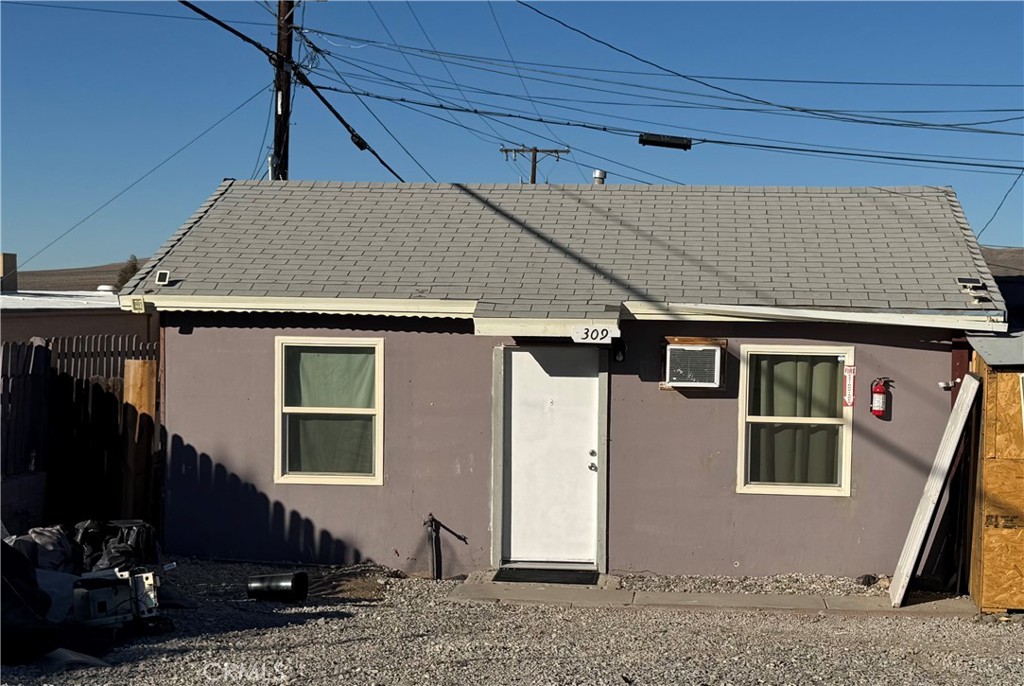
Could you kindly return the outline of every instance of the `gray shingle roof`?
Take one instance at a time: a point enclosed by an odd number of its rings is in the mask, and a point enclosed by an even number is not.
[[[124,293],[224,296],[278,296],[332,298],[413,298],[477,300],[477,317],[608,317],[624,300],[682,304],[741,305],[865,311],[975,311],[1004,309],[1002,300],[952,189],[931,187],[865,188],[799,188],[694,186],[488,185],[225,181],[126,287]],[[976,304],[958,288],[956,277],[981,278],[994,302]],[[155,268],[171,271],[171,286],[154,285]]]

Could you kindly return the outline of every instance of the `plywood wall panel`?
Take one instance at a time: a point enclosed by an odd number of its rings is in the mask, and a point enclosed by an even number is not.
[[[995,412],[996,416],[995,437],[995,458],[1020,460],[1024,458],[1024,421],[1022,421],[1021,396],[1021,382],[1019,374],[1014,372],[1005,372],[996,375],[995,394]]]
[[[981,596],[975,598],[976,603],[983,609],[999,611],[1003,610],[1024,608],[1024,529],[997,529],[985,527],[985,561],[982,580],[983,592]]]

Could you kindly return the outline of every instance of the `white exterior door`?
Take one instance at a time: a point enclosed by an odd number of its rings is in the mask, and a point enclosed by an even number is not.
[[[510,562],[563,562],[597,564],[599,459],[599,370],[598,349],[579,347],[546,347],[509,349],[506,361],[505,408],[506,456],[503,507],[503,559]]]

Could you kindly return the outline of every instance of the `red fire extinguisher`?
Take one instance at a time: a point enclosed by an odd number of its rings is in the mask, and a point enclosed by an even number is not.
[[[883,377],[873,380],[871,388],[871,397],[870,410],[873,415],[879,417],[883,417],[886,412],[887,379]]]

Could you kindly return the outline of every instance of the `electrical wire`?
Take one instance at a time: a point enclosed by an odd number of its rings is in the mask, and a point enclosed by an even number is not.
[[[437,53],[436,47],[419,18],[414,9],[412,3],[407,0],[405,4],[427,42],[435,53]],[[451,82],[458,91],[464,102],[469,104],[469,100],[463,91],[461,86],[455,78],[445,60],[439,57],[438,60],[448,75]],[[486,118],[480,117],[481,121],[485,123],[495,135],[504,143],[510,143],[515,144],[515,141],[509,141],[503,138],[495,127]],[[526,147],[523,143],[520,147]]]
[[[523,77],[538,82],[579,89],[670,103],[682,109],[701,109],[744,112],[776,116],[822,119],[817,115],[798,111],[719,105],[678,100],[640,93],[625,93],[621,91],[577,84],[540,77]],[[550,75],[612,85],[637,90],[644,90],[697,97],[711,100],[750,104],[746,99],[697,93],[689,91],[590,77],[583,77],[535,70]],[[888,122],[892,125],[904,128],[945,131],[959,133],[980,133],[998,135],[1020,136],[1024,134],[999,130],[968,128],[955,128],[963,125],[931,122],[916,122],[909,120],[876,117],[868,120],[853,120],[852,123]],[[845,118],[852,110],[816,108],[815,112],[826,112],[836,115],[828,121],[847,122]],[[471,64],[461,64],[464,68],[512,77],[512,73]],[[393,44],[378,43],[377,47],[392,50]],[[401,47],[413,51],[418,49]],[[398,71],[402,71],[389,67],[383,67]],[[520,68],[520,73],[528,69]],[[479,60],[485,62],[494,60]]]
[[[686,131],[708,133],[752,140],[759,140],[768,142],[863,152],[874,152],[899,155],[913,155],[913,153],[865,148],[857,148],[762,137],[689,127]],[[369,64],[392,71],[409,74],[400,69],[356,59],[344,58],[335,55],[336,59],[345,63],[374,75],[378,79],[372,79],[358,74],[350,74],[351,78],[379,84],[388,84],[416,92],[424,92],[408,83],[391,78],[360,65]],[[1017,160],[1005,158],[990,158],[952,155],[931,155],[936,158],[960,159],[1001,162],[1016,162]],[[604,114],[615,119],[648,124],[674,130],[675,125],[647,120]],[[507,98],[515,98],[510,94],[467,86],[472,92]],[[580,108],[560,105],[553,105],[556,107],[598,116],[603,114]],[[490,103],[483,103],[466,99],[468,105],[494,106]],[[452,102],[443,98],[438,98],[443,102]],[[521,113],[525,110],[513,110]]]
[[[348,60],[323,49],[319,49],[321,55],[341,82],[342,82],[349,88],[351,92],[359,97],[362,93],[355,90],[344,76],[339,72],[334,64],[330,60],[331,57],[352,66]],[[494,136],[467,126],[461,126],[483,142],[488,137],[499,143],[505,143],[508,138],[499,135],[492,125],[485,121],[494,132]],[[406,84],[407,88],[421,94],[427,95],[432,97],[439,102],[451,103],[451,101],[441,98],[429,91]],[[363,67],[358,68],[368,71],[378,77],[385,82],[391,80],[384,76]],[[440,118],[446,121],[449,119],[457,125],[461,125],[453,115],[449,113],[448,119]],[[331,77],[322,71],[316,71],[316,73],[327,78]],[[518,173],[522,176],[525,172],[515,164]],[[366,78],[355,75],[350,75],[351,78]]]
[[[1024,84],[948,82],[906,82],[886,81],[773,78],[694,74],[693,77],[711,80],[788,83],[799,84],[855,86],[903,87],[949,88],[968,88],[1019,89],[1024,88]],[[658,77],[665,78],[673,75],[658,71],[644,71],[557,64],[519,60],[520,67],[542,67],[586,72]],[[335,37],[359,43],[375,44],[379,47],[385,46],[413,50],[424,50],[410,46],[390,44],[345,34],[313,29],[306,29],[321,35]],[[508,63],[508,61],[495,57],[489,58],[461,53],[444,52],[439,54],[451,57],[487,61],[491,63]]]
[[[492,2],[488,1],[487,4],[499,35],[516,72],[527,100],[538,117],[542,116],[519,70],[509,44],[502,29]],[[544,126],[558,142],[561,146],[569,150],[569,155],[571,155],[571,147],[560,138],[548,124],[544,123]],[[584,183],[588,182],[579,165],[575,165],[578,172],[579,172]]]
[[[419,109],[407,103],[396,101],[391,101],[395,104],[419,115],[428,117],[444,123],[466,129],[470,128],[468,125]],[[577,151],[589,156],[634,170],[652,177],[667,181],[680,186],[681,182],[649,172],[585,150],[577,146]],[[648,185],[650,182],[632,177],[613,169],[607,171],[613,171],[617,176]],[[499,122],[506,126],[527,133],[532,133],[525,129],[506,122]],[[556,142],[552,139],[540,134],[534,134],[547,141]],[[527,176],[522,169],[518,169],[521,179]],[[580,165],[574,160],[569,160],[574,164]],[[482,133],[479,129],[475,129],[476,133]]]
[[[400,84],[406,89],[423,95],[427,95],[432,97],[439,102],[449,105],[456,108],[460,107],[453,104],[453,101],[441,97],[407,83],[402,83],[366,68],[352,64],[351,60],[339,56],[333,53],[324,52],[337,60],[368,72],[381,79],[378,83],[387,83]],[[507,137],[499,136],[496,131],[494,137],[471,127],[465,127],[479,136],[485,136],[491,138],[495,141],[503,144],[507,142]],[[363,76],[350,74],[349,78],[374,81]],[[329,75],[319,70],[317,74],[334,81]],[[363,95],[367,91],[358,91]]]
[[[294,61],[289,61],[292,73],[299,83],[310,89],[313,93],[350,134],[351,140],[359,150],[370,152],[382,166],[401,182],[405,181],[357,132],[319,91]],[[179,3],[258,49],[270,59],[278,63],[284,59],[280,54],[266,47],[191,3],[186,0],[179,0]]]
[[[56,5],[34,2],[23,2],[15,0],[3,0],[4,4],[52,9],[82,11],[111,14],[115,14],[192,21],[201,21],[200,17],[193,17],[185,15],[174,15],[134,11],[106,9],[93,7],[85,7],[74,5]],[[272,28],[276,26],[276,21],[272,24],[261,22],[238,20],[232,20],[233,24],[252,25]]]
[[[19,268],[23,267],[87,221],[177,156],[219,125],[267,90],[273,86],[265,86],[244,101],[164,159],[76,223],[20,263]]]
[[[1018,135],[1007,132],[1000,132],[989,130],[981,130],[955,125],[936,126],[919,122],[898,121],[880,117],[863,118],[842,116],[826,111],[788,105],[750,96],[743,93],[712,84],[704,80],[681,73],[618,47],[609,42],[594,36],[536,8],[523,0],[515,0],[518,4],[590,40],[645,64],[688,81],[699,84],[708,88],[756,103],[785,110],[810,114],[819,117],[852,123],[950,130]]]
[[[275,107],[276,97],[272,91],[271,96],[270,108],[269,108],[262,139],[258,151],[257,158],[249,178],[255,180],[259,174],[259,169],[262,164],[264,151],[266,150],[266,143]]]
[[[772,151],[783,151],[826,154],[839,158],[850,157],[922,163],[960,167],[968,169],[1002,169],[1016,171],[1023,170],[1022,166],[920,157],[804,148],[712,139],[694,138],[694,143],[701,143],[727,145]],[[432,103],[362,91],[361,95],[378,99],[406,103],[418,106],[483,114],[487,116],[516,119],[537,122],[545,122],[553,125],[587,129],[619,135],[627,135],[645,133],[641,130],[579,121],[562,121],[507,112],[456,107],[439,103]],[[348,91],[323,85],[322,89],[353,94]]]
[[[369,106],[361,96],[355,95],[358,101],[412,161],[431,181],[436,182],[436,178],[429,172],[397,137]],[[311,51],[319,54],[320,48],[313,43],[307,36],[300,34],[302,41],[307,43]],[[325,61],[343,82],[348,85],[345,79],[329,60]]]
[[[989,226],[996,217],[1010,194],[1024,175],[1024,170],[1022,170],[1016,177],[1006,192],[990,218],[983,228],[978,233],[976,237],[980,239],[981,235],[986,231]]]

